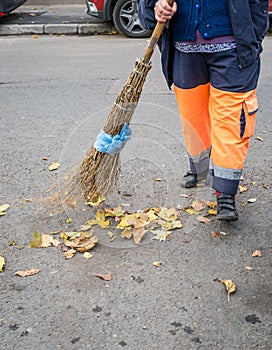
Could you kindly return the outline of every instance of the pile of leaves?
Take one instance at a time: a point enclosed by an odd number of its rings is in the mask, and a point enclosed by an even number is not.
[[[81,230],[90,230],[96,225],[104,229],[108,229],[112,228],[119,231],[122,238],[128,239],[133,238],[135,244],[139,244],[148,232],[151,232],[154,236],[151,238],[160,241],[165,241],[174,229],[182,228],[182,222],[179,220],[180,214],[175,208],[151,208],[134,213],[122,209],[121,204],[115,208],[105,208],[104,210],[98,209],[94,219],[87,221],[85,225],[81,226]],[[111,239],[113,240],[117,237],[110,231],[106,232]]]

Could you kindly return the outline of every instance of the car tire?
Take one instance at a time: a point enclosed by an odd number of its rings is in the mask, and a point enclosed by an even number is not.
[[[118,32],[128,37],[133,38],[145,38],[151,36],[151,31],[147,30],[142,27],[138,15],[138,5],[137,0],[118,0],[114,8],[113,13],[113,21],[116,28]]]

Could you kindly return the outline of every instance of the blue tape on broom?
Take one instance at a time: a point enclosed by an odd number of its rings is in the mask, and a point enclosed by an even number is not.
[[[95,147],[97,151],[108,154],[113,155],[120,153],[120,152],[124,146],[126,141],[128,140],[131,134],[131,128],[126,124],[124,124],[120,133],[114,136],[108,134],[102,130],[100,132],[95,142],[94,143],[94,147]]]

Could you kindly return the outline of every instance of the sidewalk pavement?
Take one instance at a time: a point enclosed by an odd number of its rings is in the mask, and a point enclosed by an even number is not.
[[[7,16],[0,18],[0,35],[21,35],[25,34],[34,35],[48,34],[57,35],[82,35],[107,34],[117,34],[115,27],[110,23],[106,23],[94,17],[89,16],[85,12],[86,7],[84,3],[81,5],[35,5],[21,6]]]

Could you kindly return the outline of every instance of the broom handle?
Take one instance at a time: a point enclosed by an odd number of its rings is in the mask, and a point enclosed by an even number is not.
[[[152,56],[156,45],[162,33],[165,26],[166,22],[163,23],[159,22],[158,21],[153,31],[150,40],[149,38],[149,42],[144,52],[143,62],[146,64],[149,63],[150,60]],[[167,0],[168,4],[172,7],[175,0]]]

